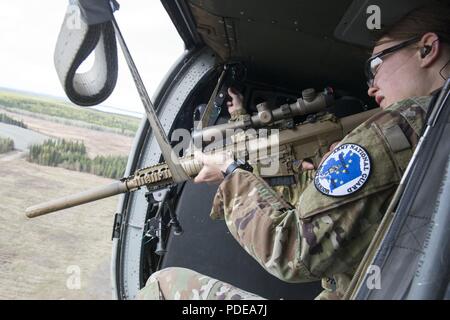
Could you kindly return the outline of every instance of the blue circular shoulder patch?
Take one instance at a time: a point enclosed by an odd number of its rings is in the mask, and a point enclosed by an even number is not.
[[[336,147],[328,157],[322,163],[317,170],[314,179],[314,184],[318,191],[325,195],[337,197],[349,195],[361,189],[368,179],[371,169],[371,164],[368,152],[362,147],[356,144],[348,143]]]

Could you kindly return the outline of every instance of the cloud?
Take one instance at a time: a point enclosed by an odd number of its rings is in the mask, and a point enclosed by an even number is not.
[[[68,2],[59,0],[43,0],[39,1],[19,0],[12,1],[6,0],[0,0],[0,86],[59,96],[65,96],[53,66],[53,52],[60,27],[62,23]],[[121,1],[121,9],[115,14],[118,22],[150,95],[152,95],[167,72],[184,50],[184,45],[170,19],[159,1],[137,0]],[[134,111],[143,112],[143,108],[122,55],[119,50],[119,78],[115,91],[103,104]]]

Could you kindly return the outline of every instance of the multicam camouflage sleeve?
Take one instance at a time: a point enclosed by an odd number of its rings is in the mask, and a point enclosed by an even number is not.
[[[221,184],[215,197],[211,214],[211,218],[224,218],[231,233],[247,252],[257,260],[262,267],[275,276],[287,282],[301,282],[321,279],[325,290],[317,299],[341,298],[377,227],[417,143],[423,124],[430,97],[420,97],[404,100],[389,107],[354,130],[344,138],[332,154],[324,161],[315,174],[314,181],[303,188],[296,209],[260,178],[251,173],[238,169]],[[310,177],[302,180],[306,182],[312,181]]]

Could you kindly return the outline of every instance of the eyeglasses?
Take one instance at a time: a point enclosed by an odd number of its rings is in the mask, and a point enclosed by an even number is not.
[[[383,61],[382,58],[386,55],[392,53],[408,46],[420,40],[420,37],[415,37],[394,46],[386,49],[369,58],[366,62],[365,67],[365,74],[367,79],[367,83],[369,87],[373,87],[374,80],[376,73]]]

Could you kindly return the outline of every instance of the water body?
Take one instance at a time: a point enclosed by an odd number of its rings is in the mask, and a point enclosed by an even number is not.
[[[125,115],[141,119],[144,115],[144,111],[143,109],[142,113],[128,110],[107,106],[99,105],[97,106],[89,107],[91,108],[99,111],[116,114]]]
[[[52,138],[32,130],[26,129],[16,126],[3,123],[0,123],[0,137],[10,138],[14,141],[14,145],[15,149],[24,151],[27,150],[30,145],[35,144],[41,144],[46,140]]]

